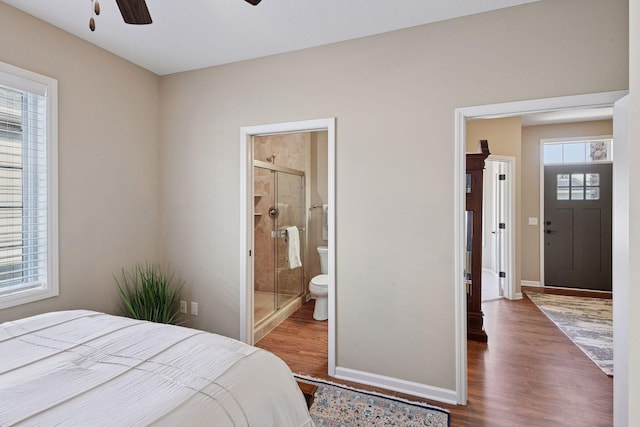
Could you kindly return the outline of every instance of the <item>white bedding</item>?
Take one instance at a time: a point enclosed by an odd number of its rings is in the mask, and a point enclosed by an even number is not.
[[[191,426],[313,426],[303,397],[288,367],[278,358],[270,353],[229,338],[192,329],[146,322],[89,311],[80,310],[48,313],[0,325],[0,426],[23,425],[131,426],[146,425]]]

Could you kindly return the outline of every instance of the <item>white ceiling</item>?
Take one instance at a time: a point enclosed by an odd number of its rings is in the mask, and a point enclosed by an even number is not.
[[[92,10],[92,0],[2,0],[9,4],[160,75],[167,74],[249,59],[342,41],[535,1],[538,0],[264,0],[255,7],[242,0],[146,0],[154,23],[144,26],[127,25],[122,20],[115,0],[100,0],[102,14],[96,18],[96,32],[90,32],[88,24]]]

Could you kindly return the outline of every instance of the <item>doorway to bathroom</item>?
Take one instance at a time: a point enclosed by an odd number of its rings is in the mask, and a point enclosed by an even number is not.
[[[335,207],[335,123],[335,118],[246,127],[241,129],[241,252],[241,339],[252,345],[265,336],[311,298],[308,285],[311,279],[321,273],[317,246],[328,247],[327,268],[328,281],[327,290],[327,338],[328,374],[333,375],[335,368]]]

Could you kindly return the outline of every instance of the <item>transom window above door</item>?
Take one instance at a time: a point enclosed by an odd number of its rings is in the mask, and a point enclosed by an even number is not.
[[[599,138],[597,139],[573,140],[552,141],[543,143],[543,159],[545,165],[554,164],[569,164],[582,163],[609,162],[613,160],[612,143],[612,138]]]

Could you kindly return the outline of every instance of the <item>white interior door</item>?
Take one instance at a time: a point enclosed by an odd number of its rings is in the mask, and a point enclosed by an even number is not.
[[[506,167],[504,162],[500,161],[495,162],[494,185],[496,196],[495,209],[496,215],[496,259],[498,279],[498,290],[499,296],[505,296],[506,274],[508,269],[506,263],[506,225],[507,221],[506,216],[507,212],[506,199]]]
[[[504,296],[505,292],[506,264],[505,253],[506,249],[505,242],[506,234],[505,229],[506,221],[505,172],[506,167],[504,161],[488,159],[485,163],[484,179],[483,206],[483,271],[482,281],[483,285],[482,296],[483,301],[491,300]]]
[[[497,227],[497,189],[495,184],[496,162],[486,160],[485,165],[483,185],[483,252],[482,256],[483,266],[483,270],[489,270],[493,273],[498,274],[498,253],[496,245]]]

